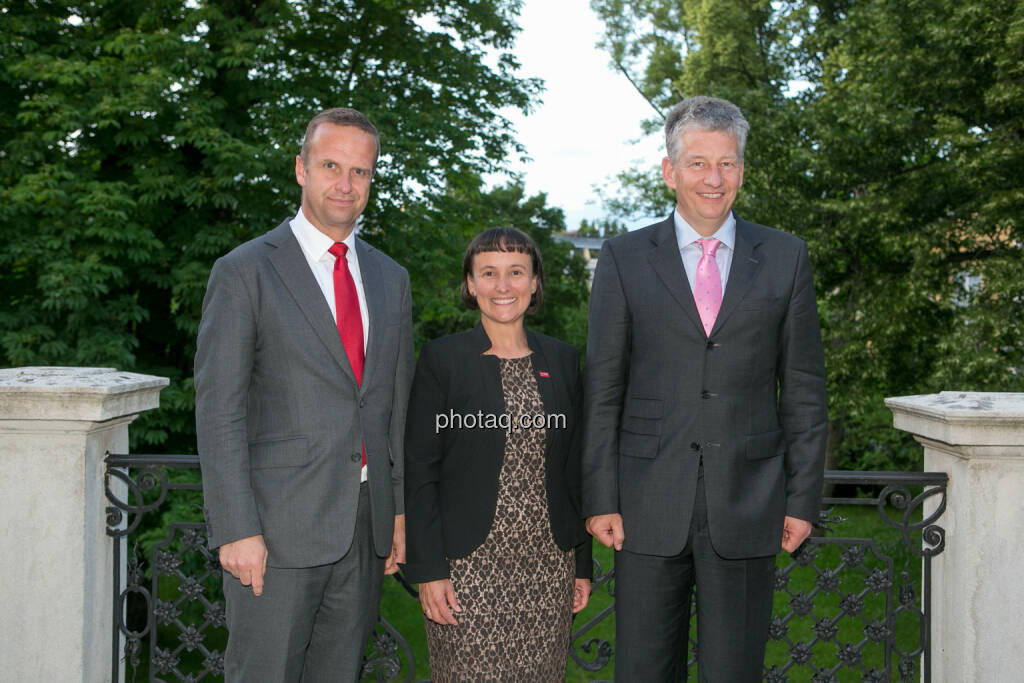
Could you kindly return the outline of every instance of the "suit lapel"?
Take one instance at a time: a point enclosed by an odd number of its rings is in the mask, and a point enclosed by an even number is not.
[[[749,223],[737,217],[736,222],[736,243],[727,283],[720,310],[712,330],[712,335],[720,328],[735,310],[740,301],[744,298],[761,267],[761,263],[755,254],[755,249],[760,243]]]
[[[479,370],[478,378],[481,389],[480,395],[484,397],[485,402],[483,407],[493,414],[499,414],[505,410],[504,396],[500,376],[500,361],[498,356],[484,354],[491,346],[491,342],[480,322],[469,333],[469,347],[475,359],[475,364]]]
[[[553,380],[551,376],[549,363],[540,344],[536,334],[527,330],[528,344],[533,353],[532,364],[545,412],[553,412],[556,408],[556,400],[553,387]]]
[[[380,263],[373,249],[360,239],[355,238],[356,250],[369,322],[369,326],[365,354],[365,362],[360,394],[369,386],[379,362],[379,354],[373,351],[381,346],[377,340],[382,335],[387,322],[390,318],[385,310],[387,305],[384,289],[384,283]]]
[[[342,370],[354,383],[355,377],[345,352],[335,323],[323,294],[312,273],[300,246],[291,230],[289,222],[285,222],[267,234],[267,243],[275,248],[270,252],[269,260],[276,273],[319,339]]]
[[[673,217],[671,216],[657,226],[652,235],[654,247],[649,254],[648,259],[653,269],[675,300],[686,313],[703,334],[703,326],[686,275],[675,234]]]
[[[566,378],[552,378],[549,363],[535,333],[528,330],[527,334],[529,347],[533,351],[532,362],[535,377],[545,413],[550,414],[557,412],[558,408],[553,385],[555,381],[565,381]],[[546,457],[550,455],[555,430],[547,429],[545,435],[545,451]]]

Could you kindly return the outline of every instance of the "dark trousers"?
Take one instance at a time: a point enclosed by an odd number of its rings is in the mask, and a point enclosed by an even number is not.
[[[702,683],[754,683],[763,680],[763,664],[773,597],[774,556],[732,560],[721,558],[713,549],[707,525],[707,509],[702,476],[699,482],[688,543],[678,555],[667,557],[637,554],[624,550],[616,553],[615,568],[616,626],[615,657],[615,680],[619,683],[669,683],[685,680],[692,590],[697,588],[698,678]]]
[[[377,620],[385,560],[376,556],[372,542],[368,488],[364,483],[360,490],[355,535],[347,554],[333,564],[307,568],[285,568],[267,567],[263,594],[257,597],[237,579],[224,571],[224,592],[226,600],[229,637],[225,661],[225,678],[227,682],[263,683],[345,683],[358,681],[364,651]]]

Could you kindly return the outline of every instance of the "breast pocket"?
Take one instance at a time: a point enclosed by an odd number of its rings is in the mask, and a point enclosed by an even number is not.
[[[369,337],[366,351],[368,358],[371,354],[376,355],[376,359],[387,372],[393,375],[394,366],[397,362],[399,347],[399,338],[402,326],[400,322],[390,322],[375,328],[380,331]]]
[[[750,295],[742,299],[737,306],[737,310],[748,311],[778,312],[782,307],[782,299],[776,296]]]
[[[774,355],[775,336],[784,318],[786,309],[784,300],[780,297],[759,295],[751,293],[737,304],[735,314],[729,318],[728,324],[733,326],[731,331],[739,333],[742,343],[757,346],[760,350],[759,355],[763,358],[765,354]]]

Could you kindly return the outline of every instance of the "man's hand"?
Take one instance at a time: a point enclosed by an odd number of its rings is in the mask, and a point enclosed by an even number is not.
[[[586,529],[589,533],[606,547],[613,547],[617,551],[622,549],[625,537],[621,515],[616,513],[588,517],[586,524]]]
[[[461,612],[461,608],[457,605],[453,586],[448,578],[419,584],[419,598],[425,617],[439,624],[458,625],[451,611]]]
[[[395,574],[399,569],[399,563],[405,563],[406,559],[405,528],[405,521],[404,514],[395,515],[392,549],[385,562],[385,575]]]
[[[591,581],[588,579],[575,578],[573,600],[573,614],[577,613],[584,609],[588,603],[591,589]]]
[[[812,527],[810,522],[792,517],[786,516],[784,520],[784,526],[781,544],[782,549],[791,553],[795,551],[811,533]]]
[[[219,549],[219,556],[220,562],[224,569],[246,586],[251,585],[255,596],[261,596],[263,589],[267,558],[267,550],[262,535],[256,535],[222,545]]]

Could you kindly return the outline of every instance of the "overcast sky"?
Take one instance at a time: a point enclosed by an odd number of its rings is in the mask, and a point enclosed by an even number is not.
[[[658,167],[664,154],[662,141],[655,134],[633,144],[641,135],[640,122],[654,114],[650,106],[620,72],[611,70],[609,54],[595,46],[603,33],[603,25],[591,11],[588,0],[525,0],[520,20],[521,29],[515,53],[521,64],[520,76],[542,78],[546,86],[542,104],[528,118],[514,112],[509,114],[532,161],[524,166],[516,163],[513,168],[524,173],[528,193],[548,192],[548,205],[560,207],[565,211],[567,228],[575,231],[582,217],[597,218],[605,215],[594,190],[595,185],[603,186],[620,171],[630,167],[633,161],[641,161],[653,168]],[[643,219],[629,223],[629,227],[639,227],[653,221]]]

